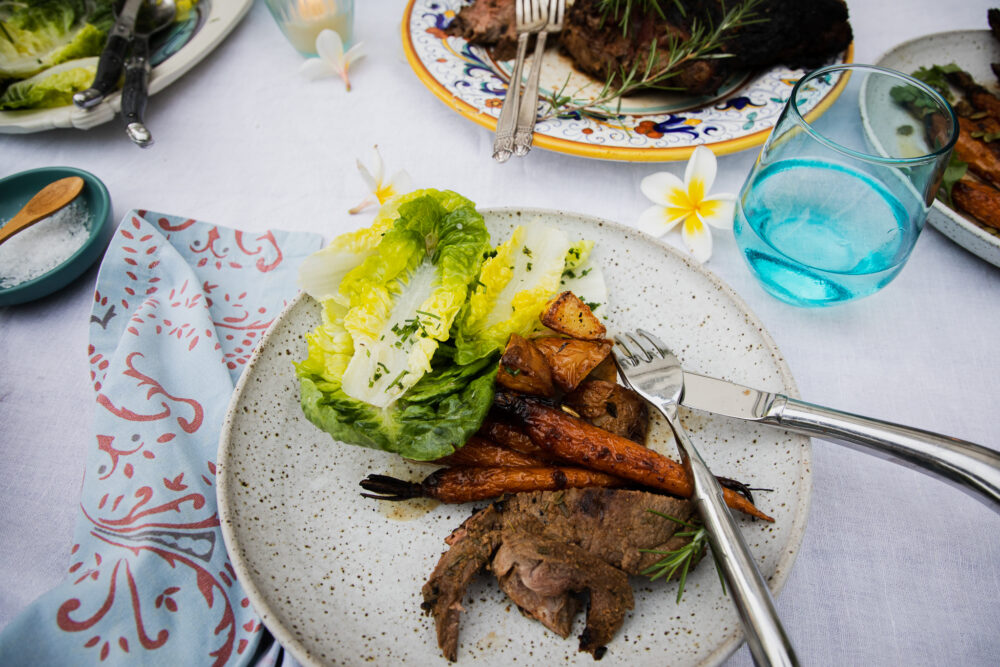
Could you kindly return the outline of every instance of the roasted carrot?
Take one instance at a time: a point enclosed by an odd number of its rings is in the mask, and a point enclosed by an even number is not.
[[[531,491],[553,491],[568,488],[603,487],[625,487],[628,482],[608,474],[583,468],[563,466],[535,466],[537,467],[443,468],[430,474],[420,482],[409,482],[388,476],[372,474],[360,482],[361,487],[374,493],[361,495],[365,497],[387,500],[402,500],[418,497],[428,497],[447,503],[462,503],[497,498],[507,494]]]
[[[476,467],[480,468],[499,467],[528,467],[545,465],[545,461],[533,456],[503,446],[485,438],[474,435],[459,449],[452,454],[437,460],[432,463],[453,467]]]
[[[560,459],[626,479],[647,487],[659,489],[680,497],[689,498],[692,493],[692,487],[685,468],[679,463],[625,438],[612,434],[540,401],[511,392],[498,391],[494,400],[494,407],[517,419],[534,444]],[[772,518],[762,512],[746,499],[728,488],[723,488],[724,501],[731,507],[756,517],[773,522]]]
[[[538,447],[523,430],[514,425],[493,419],[487,418],[480,427],[479,432],[480,436],[507,448],[535,458],[551,461],[552,455]]]

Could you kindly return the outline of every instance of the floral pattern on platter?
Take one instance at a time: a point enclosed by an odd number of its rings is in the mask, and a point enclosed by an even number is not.
[[[762,144],[777,120],[794,84],[806,71],[778,66],[729,81],[716,98],[673,95],[646,95],[624,101],[620,110],[605,115],[573,113],[540,119],[536,127],[536,145],[575,155],[627,160],[685,160],[696,145],[707,145],[720,155]],[[404,21],[404,39],[410,61],[418,75],[435,94],[475,122],[493,129],[510,79],[511,62],[495,61],[484,47],[470,45],[466,40],[448,36],[444,31],[462,5],[462,0],[411,0]],[[573,72],[565,57],[550,50],[542,71],[541,94],[543,98],[563,81],[583,76]],[[836,81],[827,81],[809,99],[810,109],[837,90]],[[831,60],[838,62],[849,62],[850,50]]]

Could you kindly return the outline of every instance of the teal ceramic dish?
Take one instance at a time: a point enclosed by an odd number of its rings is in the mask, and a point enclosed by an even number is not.
[[[112,212],[110,196],[105,185],[94,175],[79,169],[68,167],[47,167],[22,172],[0,179],[0,219],[7,220],[14,216],[34,194],[53,181],[70,176],[80,176],[86,183],[79,197],[86,206],[88,214],[85,223],[89,234],[84,244],[62,263],[45,274],[7,288],[0,288],[0,306],[8,306],[32,301],[51,294],[65,287],[85,272],[103,253],[110,237]]]

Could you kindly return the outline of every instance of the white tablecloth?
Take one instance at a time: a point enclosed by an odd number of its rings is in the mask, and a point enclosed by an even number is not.
[[[88,131],[62,130],[0,138],[0,177],[41,166],[69,165],[93,172],[110,187],[116,222],[132,207],[169,212],[252,231],[276,228],[319,232],[329,237],[369,220],[344,213],[365,195],[354,161],[378,144],[390,169],[405,167],[419,186],[456,189],[482,206],[531,206],[573,210],[630,224],[647,204],[637,189],[642,176],[665,168],[682,174],[682,165],[619,164],[582,159],[535,149],[528,158],[497,165],[489,157],[492,134],[449,110],[416,79],[403,56],[399,34],[403,0],[357,2],[356,33],[369,54],[353,69],[354,90],[349,94],[335,81],[308,82],[297,74],[301,58],[285,41],[262,3],[255,3],[246,18],[210,57],[151,101],[147,119],[158,143],[145,152],[128,143],[118,120]],[[830,443],[814,441],[814,496],[805,540],[777,606],[805,664],[1000,664],[1000,516],[979,502],[927,476]],[[928,226],[902,274],[879,295],[830,309],[800,310],[771,299],[754,283],[730,238],[717,233],[715,253],[707,266],[745,298],[781,347],[805,399],[941,432],[996,448],[1000,360],[1000,269],[983,262]],[[68,290],[31,304],[0,310],[0,628],[66,574],[85,453],[91,443],[92,395],[86,340],[96,266]],[[928,33],[986,26],[987,1],[853,2],[850,6],[858,62],[870,62],[899,42]],[[753,150],[720,159],[717,191],[737,192],[757,152]],[[729,662],[751,664],[745,646]]]

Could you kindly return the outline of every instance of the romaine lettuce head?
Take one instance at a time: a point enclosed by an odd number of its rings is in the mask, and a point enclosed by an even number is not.
[[[412,459],[428,460],[444,456],[461,446],[480,424],[490,406],[496,367],[495,358],[484,358],[473,364],[457,364],[453,347],[445,341],[489,247],[489,235],[472,202],[452,192],[422,190],[390,205],[391,227],[379,219],[368,232],[356,232],[333,241],[334,251],[321,251],[341,277],[335,291],[314,275],[307,282],[324,283],[323,317],[321,325],[307,337],[308,357],[297,365],[303,411],[312,422],[343,442],[397,452]],[[309,273],[316,274],[318,265],[310,266]]]
[[[3,0],[0,4],[0,79],[24,79],[55,65],[74,59],[99,55],[113,22],[112,0]]]
[[[98,57],[94,56],[69,61],[47,69],[29,78],[12,83],[0,96],[0,110],[11,110],[58,107],[70,104],[74,93],[88,88],[96,75]]]

